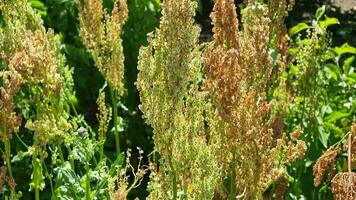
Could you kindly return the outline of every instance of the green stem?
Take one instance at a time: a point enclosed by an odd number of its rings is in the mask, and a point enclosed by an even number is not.
[[[10,140],[8,139],[6,140],[5,141],[5,149],[6,159],[6,163],[8,170],[9,175],[12,177],[13,177],[11,165],[10,161],[11,151],[11,147]]]
[[[90,200],[91,199],[90,196],[91,193],[90,188],[90,182],[89,171],[89,167],[87,163],[86,165],[86,171],[87,169],[86,178],[86,200]]]
[[[15,133],[17,137],[21,144],[25,146],[27,148],[29,148],[29,146],[22,140],[18,134],[19,133]]]
[[[173,200],[176,200],[177,198],[177,175],[175,171],[171,160],[169,158],[169,164],[172,172],[173,180],[172,186],[173,188]]]
[[[118,125],[118,113],[117,100],[117,96],[115,91],[110,87],[109,86],[110,90],[111,100],[112,101],[113,111],[114,125],[114,129],[115,141],[117,154],[119,154],[121,152],[120,149],[120,139],[119,130],[117,129]]]
[[[100,161],[102,161],[104,157],[104,143],[100,145]]]
[[[42,162],[38,160],[38,154],[39,148],[36,143],[34,144],[35,150],[35,151],[32,157],[33,171],[33,177],[32,177],[34,185],[35,193],[35,200],[40,200],[40,196],[39,192],[41,179],[41,169],[40,169]]]
[[[63,154],[62,149],[60,145],[58,145],[58,148],[59,156],[61,160],[62,165],[64,165],[64,161],[65,162]]]
[[[40,200],[39,190],[36,186],[35,191],[35,200]]]
[[[57,200],[56,199],[58,198],[54,195],[54,191],[52,178],[50,174],[44,161],[45,160],[42,160],[43,164],[42,162],[44,168],[46,177],[48,177],[50,184],[51,191],[53,199]]]

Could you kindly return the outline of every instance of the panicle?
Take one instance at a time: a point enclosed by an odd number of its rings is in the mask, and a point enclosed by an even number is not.
[[[20,74],[15,71],[5,71],[0,73],[0,77],[2,80],[2,85],[0,88],[0,126],[1,124],[0,133],[0,140],[5,141],[11,139],[13,133],[18,131],[21,123],[21,116],[14,111],[16,106],[14,102],[14,98],[20,89],[22,82],[22,78]]]
[[[142,164],[143,155],[143,151],[139,148],[137,148],[138,152],[138,165],[136,169],[134,168],[130,162],[131,155],[131,151],[129,148],[126,153],[127,154],[126,159],[125,167],[123,168],[118,168],[117,173],[115,177],[109,177],[108,180],[108,184],[110,199],[115,200],[126,200],[128,195],[131,190],[140,186],[145,174],[148,172],[148,166]],[[133,178],[133,182],[131,185],[129,182],[130,178]],[[131,177],[127,174],[130,174],[134,177]]]
[[[356,173],[354,172],[345,172],[343,173],[338,173],[333,179],[331,183],[332,183],[332,190],[334,195],[334,199],[337,200],[352,200],[356,198]]]
[[[116,91],[120,97],[124,91],[124,55],[121,36],[123,32],[123,27],[128,17],[128,10],[126,0],[115,0],[111,14],[103,7],[103,0],[80,0],[78,5],[80,29],[80,35],[83,43],[87,48],[94,60],[96,65],[101,73],[107,80],[110,86]]]
[[[55,36],[52,30],[46,31],[39,15],[35,13],[27,1],[18,0],[1,3],[0,7],[4,17],[5,26],[0,29],[0,52],[2,60],[4,64],[4,74],[9,72],[12,80],[21,80],[21,85],[28,85],[22,92],[30,94],[31,101],[23,102],[35,108],[36,113],[28,119],[25,126],[34,132],[35,143],[44,145],[58,137],[66,137],[71,124],[67,122],[68,114],[65,108],[65,101],[66,95],[71,89],[73,83],[71,72],[65,64],[64,56],[61,53],[59,37]],[[18,84],[16,92],[21,89]],[[12,115],[8,115],[7,118],[10,119]],[[13,92],[12,96],[16,95]]]
[[[159,168],[151,164],[153,171],[149,185],[150,194],[148,199],[169,199],[174,198],[201,199],[211,199],[214,193],[216,182],[219,172],[219,168],[216,164],[215,152],[216,146],[211,144],[207,139],[210,132],[206,132],[204,115],[208,107],[205,103],[205,94],[200,90],[199,80],[202,63],[202,57],[199,51],[198,39],[200,30],[194,21],[196,2],[192,0],[167,0],[162,3],[162,18],[158,29],[149,35],[149,46],[141,48],[139,56],[137,87],[140,93],[141,104],[140,108],[143,113],[147,123],[152,126],[154,134],[155,149],[160,156],[159,163]]]
[[[253,1],[247,2],[247,7],[241,11],[242,16],[240,29],[233,0],[216,0],[211,16],[213,23],[214,41],[206,46],[205,53],[205,71],[204,90],[208,93],[214,108],[217,115],[209,115],[214,118],[207,121],[213,121],[211,129],[215,130],[211,140],[219,144],[221,149],[218,153],[219,164],[221,162],[223,176],[230,177],[230,181],[235,181],[237,194],[243,194],[244,198],[260,198],[264,190],[274,181],[278,180],[285,172],[280,164],[288,164],[294,160],[303,156],[306,149],[306,144],[296,139],[301,133],[293,133],[293,140],[289,141],[283,132],[283,111],[285,106],[276,100],[271,101],[273,90],[284,85],[282,81],[273,79],[283,73],[288,47],[286,29],[282,29],[276,38],[269,38],[277,30],[274,24],[282,24],[287,12],[286,2],[281,0],[272,2],[276,6],[270,6]],[[271,16],[275,9],[279,9],[275,15]],[[225,189],[216,189],[221,192]],[[282,151],[284,156],[280,156]],[[223,196],[228,194],[219,194]]]
[[[334,147],[336,148],[330,148],[318,159],[313,168],[314,180],[314,185],[317,186],[322,182],[323,177],[326,172],[332,168],[333,168],[333,165],[336,165],[336,158],[338,154],[339,154],[341,149],[338,147]]]
[[[105,93],[101,91],[97,100],[97,103],[99,112],[97,115],[97,116],[99,123],[99,127],[98,132],[99,140],[101,141],[105,140],[106,136],[105,135],[107,131],[111,117],[112,112],[111,108],[106,106],[105,99]]]
[[[239,27],[236,10],[236,7],[233,0],[216,0],[214,6],[213,11],[210,16],[212,20],[213,30],[214,35],[215,43],[228,47],[238,47],[239,43],[238,39],[239,37]]]

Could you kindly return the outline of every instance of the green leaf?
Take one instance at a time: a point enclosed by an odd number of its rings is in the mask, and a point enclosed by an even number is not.
[[[303,23],[300,23],[290,29],[289,32],[290,36],[292,36],[300,32],[301,31],[309,28],[309,24],[308,26],[307,24],[302,22]]]
[[[336,18],[330,18],[326,17],[326,19],[322,21],[319,22],[320,27],[324,29],[325,29],[329,26],[337,24],[340,24],[339,20]]]
[[[345,135],[342,129],[335,125],[336,124],[330,123],[326,123],[324,124],[326,128],[328,128],[332,133],[333,131],[333,134],[339,138],[343,137]]]
[[[325,148],[327,148],[328,141],[330,134],[330,132],[326,131],[325,131],[324,127],[320,126],[318,127],[319,135],[319,139],[321,143],[322,143]]]
[[[31,191],[35,190],[36,188],[40,190],[43,190],[45,188],[45,184],[44,177],[42,171],[43,171],[42,166],[40,159],[36,158],[32,160],[33,170],[33,172],[31,176],[30,190]]]
[[[125,156],[125,154],[124,153],[120,153],[115,160],[111,166],[109,171],[109,175],[112,176],[113,176],[116,171],[116,169],[124,164]]]
[[[333,50],[327,50],[326,52],[322,54],[322,59],[325,61],[332,59],[333,59],[338,56]]]
[[[354,61],[355,60],[355,56],[352,56],[348,58],[344,61],[343,65],[343,69],[345,74],[349,74],[350,73],[350,69],[351,65]]]
[[[321,6],[323,7],[318,8],[315,14],[316,19],[319,21],[320,18],[324,15],[325,11],[325,5]]]
[[[44,2],[42,2],[38,0],[31,0],[30,2],[32,6],[38,9],[43,9],[41,10],[45,9],[45,7],[43,3]]]
[[[198,6],[196,8],[196,12],[200,14],[204,13],[203,12],[203,5],[202,0],[198,0]]]
[[[35,9],[38,13],[39,14],[42,16],[46,16],[47,14],[46,8],[43,2],[42,2],[38,0],[31,0],[30,2],[33,8],[35,8]]]
[[[336,81],[338,81],[338,77],[339,77],[341,72],[338,66],[334,64],[332,64],[330,63],[326,65],[325,71]]]
[[[350,114],[351,113],[347,113],[339,111],[335,111],[333,112],[328,116],[326,117],[326,121],[329,123],[334,122],[338,120],[349,116]]]
[[[336,47],[332,49],[340,56],[347,53],[356,54],[356,48],[352,46],[350,46],[350,45],[346,43],[344,44],[340,47]]]
[[[351,81],[356,83],[356,73],[352,73],[347,75],[347,80]]]
[[[30,155],[28,151],[26,152],[20,151],[12,158],[11,162],[16,162],[20,161],[25,157],[29,155]]]

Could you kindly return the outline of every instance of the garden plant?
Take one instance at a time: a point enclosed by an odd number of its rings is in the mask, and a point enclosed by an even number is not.
[[[339,38],[335,31],[345,22],[331,15],[331,4],[321,5],[306,20],[295,23],[290,15],[301,1],[287,0],[87,0],[0,0],[0,199],[98,200],[105,199],[119,200],[134,199],[167,200],[314,199],[356,200],[356,47]]]

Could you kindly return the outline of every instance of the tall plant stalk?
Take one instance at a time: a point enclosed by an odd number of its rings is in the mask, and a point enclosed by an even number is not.
[[[115,143],[117,155],[118,154],[121,152],[120,145],[120,133],[118,129],[119,124],[118,123],[118,113],[117,100],[117,96],[115,90],[113,90],[110,86],[110,93],[113,109],[114,127],[113,127],[115,139]]]

